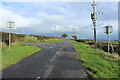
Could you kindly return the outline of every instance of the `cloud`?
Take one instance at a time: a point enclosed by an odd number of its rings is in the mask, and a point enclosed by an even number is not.
[[[5,0],[2,2],[91,2],[91,0]],[[120,0],[95,0],[98,2],[118,2]]]
[[[6,25],[7,21],[10,21],[11,20],[15,22],[15,26],[18,28],[27,27],[32,26],[41,22],[41,21],[35,18],[26,18],[20,15],[14,13],[8,10],[6,10],[2,8],[1,7],[2,15],[2,21],[3,25],[2,28],[6,28],[7,26]]]
[[[78,3],[74,2],[72,3],[68,2],[64,3],[55,3],[57,2],[49,3],[42,2],[38,3],[11,3],[7,2],[3,7],[4,8],[0,8],[2,11],[3,16],[2,14],[3,20],[2,18],[3,27],[3,31],[6,31],[6,22],[10,20],[12,20],[16,23],[15,24],[16,29],[12,32],[35,34],[41,35],[42,34],[46,35],[51,34],[51,35],[56,34],[57,34],[58,37],[61,34],[66,33],[69,35],[73,35],[73,34],[77,35],[81,38],[88,38],[93,39],[93,31],[90,29],[93,29],[93,26],[90,15],[92,11],[92,7],[90,7],[91,3],[87,2],[88,3]],[[113,14],[117,12],[115,8],[117,7],[112,5],[114,5],[114,3],[101,3],[102,5],[106,5],[104,6],[102,6],[104,14],[103,17],[105,18],[101,19],[101,17],[99,17],[103,15],[96,15],[98,16],[97,23],[98,23],[97,26],[98,29],[97,34],[101,39],[102,37],[100,36],[104,36],[103,29],[104,26],[110,24],[108,25],[112,25],[114,27],[114,31],[113,33],[116,38],[118,27],[117,20],[116,17],[118,16]],[[109,7],[107,7],[107,6],[111,4],[111,6]],[[100,6],[99,5],[98,10],[100,10]],[[111,15],[112,17],[112,18],[110,17]],[[53,27],[56,26],[56,28]]]
[[[38,13],[40,14],[40,18],[41,16],[43,21],[44,20],[49,23],[60,24],[65,24],[63,23],[67,21],[65,17],[62,15],[49,15],[45,13]]]

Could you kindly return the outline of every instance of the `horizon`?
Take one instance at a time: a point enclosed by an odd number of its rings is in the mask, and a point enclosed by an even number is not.
[[[55,37],[62,38],[61,36],[62,34],[58,36],[45,35],[43,34],[44,35],[40,34],[28,34],[20,33],[16,33],[12,32],[13,34],[17,34],[30,35],[42,36],[46,36],[47,38],[47,36],[51,37]],[[77,35],[78,41],[79,39],[83,40],[81,39],[85,40],[83,39],[88,40],[95,40],[93,39],[81,38],[80,39]],[[97,39],[97,41],[107,41],[107,37],[106,39]],[[66,39],[73,39],[75,38],[72,38],[72,34],[71,37],[69,34],[67,38],[66,36]],[[116,39],[112,40],[111,38],[111,41],[120,41],[118,40],[114,40]],[[0,32],[3,33],[10,33],[8,32]],[[64,34],[64,33],[63,32],[63,34]]]

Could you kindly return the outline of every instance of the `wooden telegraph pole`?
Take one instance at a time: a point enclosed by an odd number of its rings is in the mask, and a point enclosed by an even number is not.
[[[8,23],[7,21],[8,27],[7,27],[9,30],[9,49],[11,46],[11,34],[10,30],[15,27],[13,26],[14,22],[13,21],[9,21]]]
[[[56,24],[54,27],[54,37],[56,37]]]
[[[92,5],[93,9],[93,13],[91,14],[91,18],[93,22],[94,28],[94,48],[98,47],[97,46],[96,33],[96,24],[97,18],[96,14],[97,16],[96,11],[96,5],[95,0],[93,0],[93,4]]]

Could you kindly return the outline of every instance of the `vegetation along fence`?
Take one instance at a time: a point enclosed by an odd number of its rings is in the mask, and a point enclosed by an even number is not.
[[[111,46],[110,48],[110,53],[116,53],[120,55],[120,43],[118,43],[118,41],[115,42],[119,44],[113,44],[113,47],[114,51],[113,51]],[[97,48],[98,48],[105,51],[106,53],[108,51],[108,47],[107,43],[102,42],[98,42],[97,44]],[[94,41],[92,40],[84,40],[80,39],[75,41],[80,42],[81,42],[91,45],[89,46],[94,46]]]

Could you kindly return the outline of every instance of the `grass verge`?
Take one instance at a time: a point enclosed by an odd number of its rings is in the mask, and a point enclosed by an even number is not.
[[[6,48],[3,48],[2,51],[2,67],[0,67],[0,69],[2,69],[7,67],[13,64],[15,64],[24,58],[27,57],[40,50],[41,49],[34,46],[22,45],[13,45],[10,49]]]
[[[79,55],[79,59],[80,59],[84,67],[85,65],[86,69],[86,72],[92,76],[94,78],[120,78],[120,73],[118,72],[120,68],[120,66],[118,64],[120,63],[118,59],[118,56],[114,54],[109,54],[105,52],[101,51],[103,50],[95,49],[91,48],[90,46],[80,42],[72,41],[71,42],[75,43],[74,46]]]

